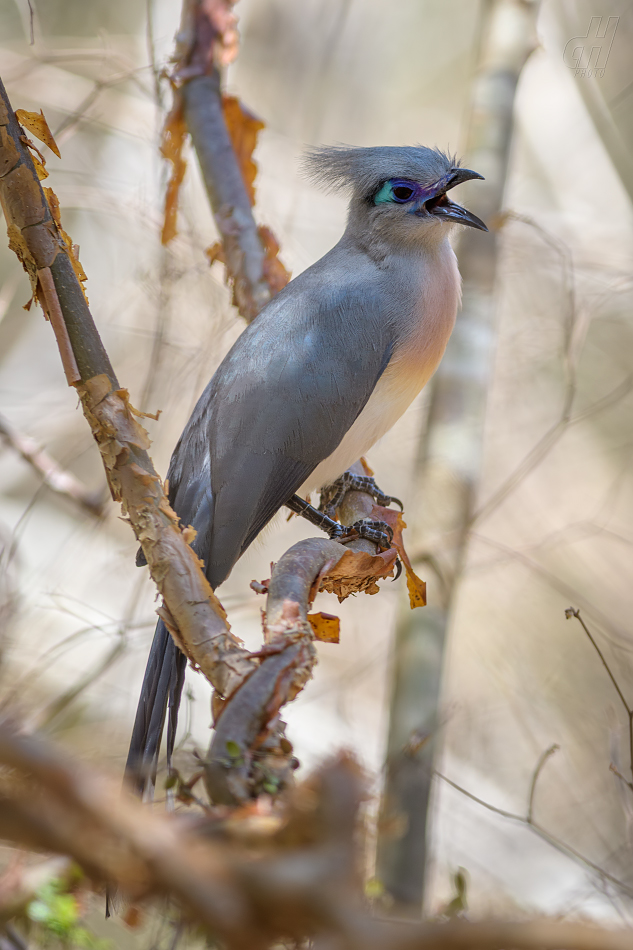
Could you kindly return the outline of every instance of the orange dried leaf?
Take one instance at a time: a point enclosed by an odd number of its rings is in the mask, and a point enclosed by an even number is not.
[[[225,258],[223,246],[220,242],[217,242],[207,248],[206,248],[204,252],[208,259],[210,265],[217,261],[221,263],[225,263]]]
[[[127,927],[131,929],[136,929],[143,923],[143,911],[136,905],[130,905],[126,911],[122,918]]]
[[[315,638],[322,642],[339,643],[340,633],[340,621],[338,617],[323,612],[308,614],[307,618],[312,628]]]
[[[58,158],[61,158],[59,150],[42,111],[39,113],[18,109],[15,113],[18,122],[39,140],[49,147]]]
[[[46,179],[49,175],[44,163],[35,155],[31,153],[31,158],[33,162],[39,181]]]
[[[271,290],[273,295],[276,295],[289,281],[291,277],[290,273],[281,262],[278,257],[280,246],[276,238],[271,229],[265,226],[260,226],[257,230],[265,252],[265,257],[263,271],[263,275]]]
[[[355,552],[347,550],[334,566],[326,566],[321,574],[317,579],[318,590],[335,593],[341,602],[353,593],[364,592],[368,594],[374,594],[379,592],[377,580],[392,575],[397,555],[395,547],[386,551],[373,555],[366,552]]]
[[[182,156],[182,152],[187,132],[182,105],[182,100],[180,94],[175,94],[174,104],[166,119],[162,134],[160,150],[162,155],[172,166],[170,178],[166,190],[163,227],[161,237],[162,244],[166,245],[177,235],[177,218],[179,191],[185,174],[187,163]]]
[[[419,578],[414,571],[404,545],[402,534],[406,525],[401,512],[379,506],[373,506],[371,515],[372,519],[386,522],[393,529],[393,546],[397,551],[406,571],[407,585],[411,609],[426,605],[426,583]]]
[[[255,202],[255,194],[254,183],[257,173],[257,165],[251,157],[256,146],[259,131],[266,125],[246,109],[236,97],[230,96],[224,96],[222,101],[224,116],[227,128],[246,188],[252,206]]]

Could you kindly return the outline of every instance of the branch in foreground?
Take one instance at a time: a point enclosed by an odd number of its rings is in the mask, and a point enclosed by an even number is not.
[[[71,473],[65,470],[33,439],[15,429],[4,417],[0,416],[0,438],[20,455],[36,472],[46,486],[56,493],[66,497],[93,516],[100,517],[103,513],[103,501],[102,492],[91,492]]]
[[[21,736],[5,724],[0,725],[0,762],[4,767],[0,784],[0,835],[14,844],[55,851],[72,857],[94,880],[116,884],[133,900],[161,895],[171,897],[191,921],[201,925],[210,936],[221,939],[229,950],[263,950],[278,945],[280,939],[303,940],[309,934],[320,948],[343,950],[547,950],[632,950],[632,933],[548,921],[427,924],[392,923],[376,920],[366,912],[359,895],[355,841],[356,822],[363,791],[358,767],[349,757],[339,756],[293,792],[286,809],[261,821],[255,815],[241,823],[224,819],[224,810],[217,809],[201,822],[190,815],[153,813],[131,797],[120,795],[118,782],[60,754],[37,738]]]

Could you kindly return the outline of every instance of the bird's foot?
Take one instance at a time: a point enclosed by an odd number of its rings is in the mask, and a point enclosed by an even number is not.
[[[336,527],[328,532],[331,538],[344,544],[359,539],[368,540],[380,546],[383,550],[387,550],[391,547],[393,538],[393,531],[387,523],[366,518],[358,521],[350,526],[346,526],[335,522]]]
[[[347,470],[343,475],[330,485],[321,490],[319,510],[329,517],[334,519],[337,509],[342,503],[347,493],[351,491],[360,491],[370,495],[379,506],[388,507],[393,503],[397,504],[403,511],[403,504],[398,498],[386,494],[377,486],[373,477],[357,475]]]
[[[344,544],[362,538],[371,541],[386,550],[390,548],[393,537],[393,531],[389,525],[384,522],[370,519],[363,519],[349,526],[344,525],[317,509],[295,494],[286,503],[287,507],[327,533],[330,539],[339,541]]]

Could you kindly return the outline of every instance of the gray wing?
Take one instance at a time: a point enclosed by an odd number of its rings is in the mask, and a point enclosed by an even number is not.
[[[176,449],[170,468],[170,499],[182,522],[192,524],[199,533],[193,546],[205,562],[208,578],[214,588],[225,579],[235,562],[280,507],[292,496],[316,467],[333,452],[366,403],[390,358],[392,339],[389,306],[365,281],[341,286],[335,293],[323,288],[323,274],[306,272],[287,287],[241,335],[205,390]]]

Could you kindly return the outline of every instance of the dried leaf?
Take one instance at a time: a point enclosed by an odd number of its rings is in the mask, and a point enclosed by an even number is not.
[[[33,162],[39,181],[46,179],[49,175],[44,164],[39,159],[35,154],[31,154],[31,158]]]
[[[42,111],[39,113],[18,109],[15,113],[18,122],[40,141],[49,147],[58,158],[61,158],[59,150]]]
[[[308,614],[307,618],[312,628],[316,640],[323,642],[335,643],[339,643],[340,633],[340,621],[338,617],[323,612]]]
[[[131,929],[136,929],[143,923],[143,913],[139,906],[132,904],[127,909],[122,918],[127,927]]]
[[[393,574],[397,553],[396,548],[393,548],[375,555],[363,552],[346,551],[337,564],[332,567],[326,566],[317,580],[318,590],[335,593],[341,602],[352,594],[364,591],[368,594],[378,593],[379,589],[377,580]]]
[[[206,248],[204,252],[208,259],[210,265],[217,261],[224,264],[226,264],[223,246],[220,242],[217,242],[207,248]]]
[[[404,546],[402,534],[406,525],[401,512],[392,509],[379,506],[373,506],[370,518],[387,523],[392,529],[394,534],[392,544],[397,551],[406,571],[407,585],[411,609],[426,605],[426,583],[415,574]]]
[[[255,194],[254,183],[257,173],[257,166],[252,157],[253,152],[256,146],[259,131],[266,125],[246,109],[236,97],[230,96],[223,96],[222,102],[225,121],[251,205],[255,205]]]
[[[263,275],[271,290],[273,295],[276,295],[289,281],[291,277],[290,273],[281,262],[278,257],[280,246],[276,238],[271,229],[265,226],[260,226],[257,230],[265,252]]]
[[[187,165],[186,160],[181,156],[187,132],[182,103],[182,96],[175,91],[173,106],[166,119],[162,134],[160,150],[162,155],[172,166],[170,178],[166,190],[163,227],[161,237],[162,244],[166,245],[177,235],[177,218],[179,191],[184,177]]]

